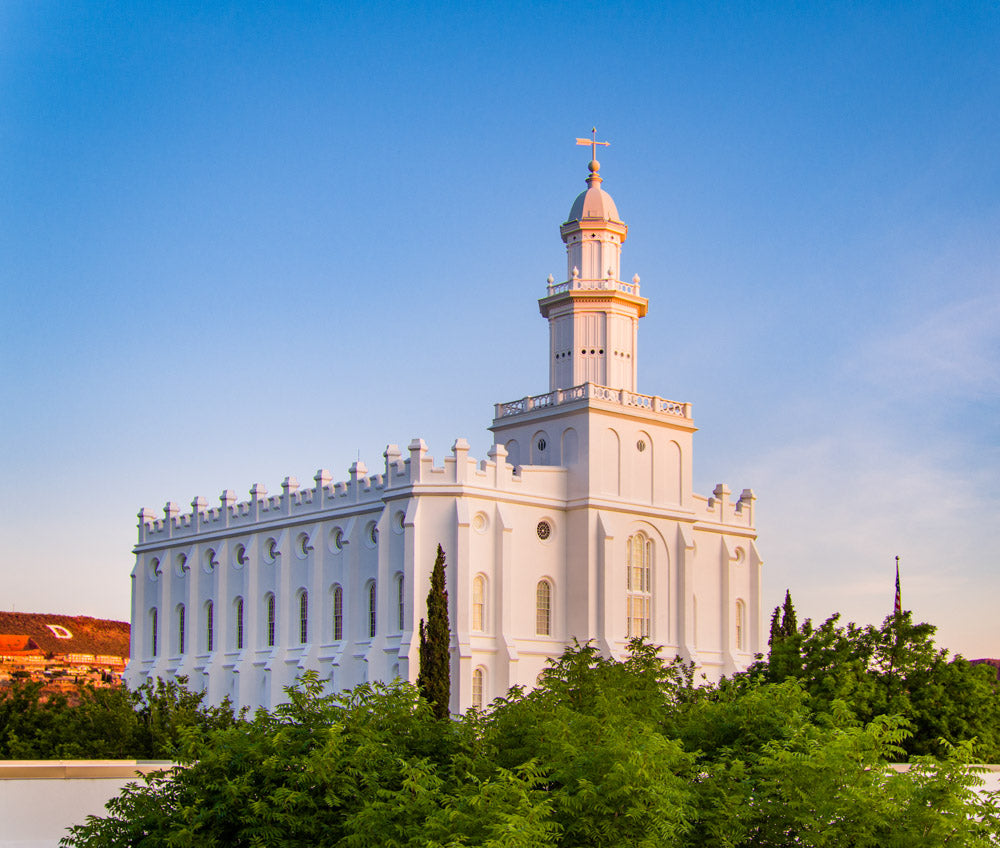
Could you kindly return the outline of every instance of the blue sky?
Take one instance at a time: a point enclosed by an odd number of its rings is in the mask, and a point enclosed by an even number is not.
[[[630,228],[622,275],[640,274],[651,311],[640,327],[639,389],[694,404],[696,490],[708,494],[716,482],[755,489],[768,612],[790,586],[801,616],[877,622],[892,608],[893,556],[901,556],[905,607],[939,626],[939,643],[970,656],[1000,656],[1000,424],[1000,8],[995,4],[610,4],[606,3],[394,4],[33,3],[0,4],[0,388],[3,392],[0,601],[7,608],[127,618],[136,511],[264,483],[273,492],[288,474],[306,484],[321,466],[342,480],[357,455],[377,469],[386,443],[423,437],[439,460],[461,435],[485,458],[492,404],[547,390],[547,330],[535,307],[548,273],[565,274],[558,228],[584,181],[587,152],[572,143],[594,125],[613,145],[600,155],[605,184]]]

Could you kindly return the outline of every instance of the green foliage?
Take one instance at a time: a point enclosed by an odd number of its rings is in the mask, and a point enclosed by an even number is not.
[[[431,577],[431,584],[427,599],[428,617],[426,627],[423,618],[420,623],[419,672],[417,683],[418,688],[433,708],[435,715],[443,720],[450,716],[450,628],[448,614],[448,594],[445,587],[445,555],[442,547],[439,543]]]
[[[70,703],[64,694],[43,695],[41,682],[17,682],[11,687],[0,691],[0,759],[178,759],[182,753],[182,741],[186,733],[203,734],[236,721],[228,704],[213,708],[203,706],[204,693],[191,693],[181,683],[157,681],[145,683],[138,691],[131,692],[126,688],[83,688],[78,693],[78,703]]]
[[[992,668],[972,665],[959,656],[949,659],[947,651],[934,646],[935,627],[927,623],[913,624],[911,612],[887,616],[881,627],[841,625],[836,614],[815,629],[807,619],[797,631],[789,632],[783,621],[776,628],[777,610],[772,620],[771,654],[768,660],[757,664],[748,674],[774,683],[789,679],[801,681],[814,714],[829,714],[837,700],[844,702],[859,721],[870,722],[882,715],[903,718],[913,733],[903,743],[905,757],[931,754],[944,757],[953,746],[974,742],[977,757],[986,762],[1000,762],[1000,694]],[[794,616],[790,596],[786,595],[786,608]]]
[[[680,848],[735,848],[960,846],[990,846],[1000,837],[1000,819],[995,798],[978,799],[975,773],[963,765],[973,755],[969,745],[948,749],[942,759],[916,758],[912,772],[900,775],[885,764],[900,754],[909,732],[903,719],[881,716],[865,724],[837,697],[821,715],[802,680],[769,683],[762,674],[740,676],[717,687],[694,687],[691,667],[661,660],[655,647],[636,640],[622,662],[602,657],[592,645],[574,645],[545,672],[538,687],[528,694],[516,688],[485,711],[442,722],[416,688],[404,682],[368,685],[327,697],[314,674],[289,691],[290,704],[199,733],[183,733],[186,767],[129,787],[109,805],[109,814],[76,828],[63,845],[96,848],[213,846],[456,848],[460,846],[586,848],[665,845]]]

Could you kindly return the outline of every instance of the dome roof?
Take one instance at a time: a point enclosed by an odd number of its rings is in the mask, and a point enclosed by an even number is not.
[[[594,185],[583,192],[575,199],[567,219],[569,221],[587,219],[600,219],[614,221],[621,221],[615,203],[610,195],[598,186]]]

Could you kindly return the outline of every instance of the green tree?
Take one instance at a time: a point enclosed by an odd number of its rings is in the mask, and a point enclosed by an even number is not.
[[[431,584],[427,599],[427,623],[421,618],[419,630],[420,634],[418,688],[433,708],[435,715],[443,719],[450,716],[450,628],[448,614],[448,595],[445,585],[445,553],[439,543],[431,577]]]
[[[778,848],[993,846],[1000,837],[1000,819],[994,799],[974,796],[975,774],[964,765],[972,753],[966,744],[939,758],[918,758],[909,774],[897,774],[885,762],[897,757],[908,732],[902,719],[886,716],[861,723],[843,700],[835,699],[827,713],[817,714],[801,680],[768,683],[761,675],[745,675],[717,686],[693,687],[690,668],[676,661],[664,662],[655,647],[635,641],[623,661],[602,657],[592,645],[574,645],[544,673],[539,686],[529,694],[516,689],[482,713],[473,711],[453,721],[439,721],[428,701],[409,683],[363,685],[350,692],[322,696],[322,685],[312,673],[289,692],[289,703],[250,720],[183,735],[185,767],[130,787],[109,805],[109,814],[76,828],[63,845],[93,848],[150,848],[276,846],[288,848],[383,846],[609,848],[670,845],[679,848]]]

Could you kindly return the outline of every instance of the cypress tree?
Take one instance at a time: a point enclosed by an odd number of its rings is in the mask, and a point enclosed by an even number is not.
[[[450,689],[450,627],[448,617],[448,594],[445,587],[445,553],[439,543],[436,560],[431,575],[431,584],[427,599],[427,623],[421,618],[420,627],[419,671],[417,685],[425,699],[430,702],[437,717],[443,719],[449,717]]]

